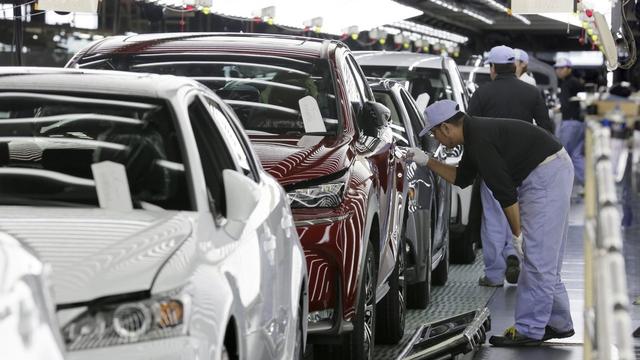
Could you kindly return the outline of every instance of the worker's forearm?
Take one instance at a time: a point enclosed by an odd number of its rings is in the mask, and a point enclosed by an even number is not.
[[[443,163],[433,159],[429,159],[427,163],[427,167],[450,183],[455,183],[456,175],[456,167],[449,165]]]
[[[512,232],[516,236],[520,235],[521,231],[520,217],[519,206],[518,201],[512,205],[503,209],[506,216]]]

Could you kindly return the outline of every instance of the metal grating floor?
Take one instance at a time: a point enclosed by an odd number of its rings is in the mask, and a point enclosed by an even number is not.
[[[425,310],[408,310],[406,321],[405,335],[399,345],[391,346],[376,345],[375,350],[375,359],[384,360],[394,359],[410,339],[416,329],[422,324],[486,306],[496,289],[478,286],[478,279],[483,271],[482,257],[479,253],[474,264],[468,265],[451,265],[447,284],[442,287],[432,287],[431,302]]]
[[[401,343],[395,346],[376,346],[376,359],[394,359],[409,339],[415,329],[421,324],[485,306],[491,309],[493,331],[490,335],[501,332],[507,327],[513,324],[513,311],[515,303],[516,286],[506,286],[497,290],[478,286],[477,281],[483,269],[480,253],[473,265],[451,265],[448,283],[445,287],[432,287],[432,302],[426,310],[409,310],[407,316],[406,333]],[[569,293],[576,335],[561,342],[550,342],[538,348],[518,348],[508,349],[491,347],[488,343],[477,352],[463,358],[480,360],[489,359],[522,359],[575,360],[583,358],[583,329],[584,267],[582,233],[584,224],[583,203],[574,200],[572,204],[569,239],[563,269],[563,277]],[[627,274],[627,283],[631,300],[637,299],[640,304],[640,195],[633,193],[633,212],[634,217],[632,226],[624,228],[624,252]],[[636,305],[631,308],[632,323],[635,329],[640,326],[640,305]],[[640,339],[635,339],[636,358],[640,360]]]

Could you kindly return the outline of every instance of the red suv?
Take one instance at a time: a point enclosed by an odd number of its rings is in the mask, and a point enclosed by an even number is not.
[[[401,281],[396,268],[401,228],[403,166],[389,126],[389,110],[377,102],[360,68],[345,45],[338,41],[296,37],[252,34],[191,34],[179,33],[107,38],[86,48],[74,56],[67,66],[171,74],[194,78],[211,88],[233,108],[242,122],[266,171],[276,178],[287,191],[300,239],[305,251],[309,276],[309,311],[308,334],[311,342],[342,344],[342,354],[355,359],[372,358],[376,318],[376,302],[387,293],[394,299],[399,294],[388,290]],[[385,301],[379,318],[387,326],[394,321],[397,329],[404,324],[404,310],[398,301]]]

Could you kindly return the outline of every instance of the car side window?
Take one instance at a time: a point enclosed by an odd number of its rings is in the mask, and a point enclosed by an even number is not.
[[[213,214],[225,216],[226,212],[226,203],[222,173],[226,169],[236,170],[232,157],[222,136],[205,105],[197,95],[188,106],[188,114],[201,161],[209,198],[209,204],[213,205],[211,210]]]
[[[464,83],[460,74],[457,66],[453,60],[448,61],[449,72],[452,78],[452,87],[458,101],[461,101],[465,108],[460,110],[466,111],[468,105],[468,94],[464,85]]]
[[[364,101],[362,95],[359,89],[357,81],[347,61],[347,57],[343,57],[340,62],[341,72],[343,76],[344,84],[347,94],[349,100],[352,105],[358,112],[363,106]]]
[[[362,72],[360,68],[355,61],[350,55],[346,55],[346,59],[352,72],[359,90],[362,95],[363,99],[368,100],[375,100],[371,96],[371,92],[367,85],[365,81],[365,76]]]
[[[229,142],[230,150],[232,154],[245,175],[249,177],[256,182],[259,181],[259,177],[256,166],[252,161],[253,160],[249,154],[248,145],[240,139],[240,135],[237,128],[233,126],[233,122],[228,117],[229,115],[223,111],[213,99],[205,96],[205,103],[211,113],[219,126],[224,138]]]
[[[426,144],[424,140],[417,138],[417,134],[424,128],[424,121],[419,111],[416,106],[414,101],[411,99],[409,94],[403,89],[401,89],[400,93],[402,101],[407,111],[414,132],[413,136],[417,144]]]

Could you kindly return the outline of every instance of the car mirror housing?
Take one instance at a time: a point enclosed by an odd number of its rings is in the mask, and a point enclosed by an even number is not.
[[[240,238],[248,219],[252,214],[255,209],[259,199],[259,189],[256,183],[242,174],[234,170],[226,169],[223,172],[223,181],[227,207],[226,212],[227,221],[225,225],[225,231],[231,236],[235,238]]]
[[[391,119],[391,112],[386,106],[374,101],[367,101],[364,106],[360,115],[359,127],[366,136],[377,136],[379,131],[387,125]]]

